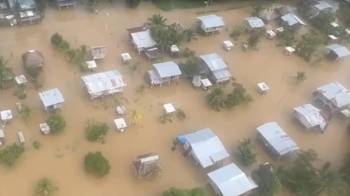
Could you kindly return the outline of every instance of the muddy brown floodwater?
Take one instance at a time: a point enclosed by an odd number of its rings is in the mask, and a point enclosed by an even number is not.
[[[178,85],[160,88],[147,88],[142,95],[135,90],[144,83],[144,74],[151,66],[151,62],[138,56],[128,43],[127,28],[140,25],[150,16],[155,13],[161,13],[171,22],[180,21],[186,25],[194,24],[199,9],[162,12],[150,4],[145,4],[137,9],[129,10],[122,6],[102,9],[97,15],[79,9],[60,11],[48,9],[44,21],[38,25],[0,29],[0,54],[8,59],[16,74],[23,72],[20,59],[22,53],[29,49],[39,49],[47,59],[43,74],[44,86],[38,90],[30,88],[24,103],[30,106],[34,112],[30,121],[25,123],[17,116],[6,129],[7,144],[15,142],[15,134],[17,130],[22,130],[27,138],[26,153],[12,170],[0,167],[0,196],[22,196],[31,195],[34,182],[43,177],[51,177],[59,188],[58,195],[72,196],[77,195],[93,196],[102,195],[149,196],[160,195],[162,191],[172,186],[187,188],[198,186],[206,186],[207,182],[204,174],[177,151],[171,152],[172,139],[180,133],[207,127],[212,128],[222,140],[229,151],[233,152],[239,140],[246,137],[256,138],[255,127],[267,121],[277,121],[296,141],[304,149],[314,149],[322,159],[331,161],[335,166],[339,165],[344,155],[349,149],[349,138],[346,133],[347,122],[343,119],[336,118],[331,121],[326,133],[322,134],[305,132],[291,117],[291,109],[310,100],[312,91],[319,85],[333,81],[339,81],[350,88],[350,61],[335,63],[324,63],[314,66],[307,64],[298,57],[283,55],[281,51],[272,41],[262,41],[259,51],[243,52],[237,48],[230,52],[224,52],[220,43],[229,37],[227,30],[218,35],[202,37],[187,46],[199,53],[217,52],[228,62],[231,72],[237,80],[245,85],[254,98],[254,102],[246,106],[242,106],[230,111],[215,112],[206,105],[205,92],[193,89],[184,78]],[[60,54],[51,47],[49,40],[51,35],[57,31],[75,46],[83,44],[90,46],[97,45],[108,45],[109,53],[103,64],[99,66],[98,71],[107,70],[116,68],[122,72],[128,85],[123,95],[105,98],[102,102],[89,100],[80,82],[81,72],[75,67],[67,63]],[[84,137],[84,127],[88,119],[106,122],[113,128],[114,108],[121,99],[130,111],[135,110],[144,117],[138,124],[123,133],[112,131],[107,135],[105,144],[88,143]],[[44,121],[48,115],[42,110],[37,93],[41,90],[56,87],[62,91],[66,101],[61,112],[67,122],[67,126],[63,134],[56,136],[42,136],[38,130],[38,124]],[[161,158],[162,174],[160,178],[150,181],[135,180],[129,167],[135,156],[148,152],[158,152]],[[82,168],[83,155],[90,151],[101,151],[109,160],[112,168],[111,173],[102,179],[97,179],[85,174]],[[176,120],[172,123],[160,124],[158,118],[162,110],[161,103],[171,102],[184,110],[188,117],[183,121]],[[228,28],[240,22],[250,13],[247,9],[221,11],[217,13],[223,16]],[[0,109],[10,108],[15,111],[15,104],[18,100],[13,94],[14,88],[0,92]],[[134,73],[120,63],[119,54],[128,50],[140,65]],[[272,89],[267,96],[258,96],[255,92],[255,84],[262,81],[267,82]],[[296,85],[292,77],[299,71],[304,71],[308,77],[303,83]],[[266,153],[257,145],[259,162],[271,161]],[[31,143],[35,140],[41,141],[42,147],[38,150],[33,149]]]

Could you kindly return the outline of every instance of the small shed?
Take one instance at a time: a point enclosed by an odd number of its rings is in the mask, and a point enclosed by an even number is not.
[[[53,89],[52,89],[40,92],[39,95],[40,98],[45,110],[48,111],[53,111],[62,107],[64,102],[65,101],[63,96],[59,89],[55,88]]]
[[[150,82],[152,86],[161,86],[166,83],[170,84],[173,82],[178,80],[182,74],[182,73],[178,65],[173,61],[170,61],[166,62],[154,64],[153,65],[153,69],[148,71],[148,74]]]
[[[342,45],[338,44],[332,44],[328,46],[327,47],[327,52],[328,56],[332,59],[344,59],[346,57],[350,56],[350,52],[349,49]]]
[[[287,55],[291,55],[295,52],[295,48],[294,48],[290,46],[286,46],[284,49],[284,53]]]
[[[228,81],[232,78],[231,74],[226,63],[223,59],[222,57],[215,53],[209,53],[211,54],[200,55],[202,71],[201,69],[201,75],[207,76],[212,82],[213,83],[222,83]]]
[[[223,41],[223,46],[226,51],[228,51],[232,50],[233,46],[234,48],[234,43],[233,45],[232,41],[228,40],[224,40],[226,41]]]
[[[277,158],[286,156],[299,150],[299,148],[292,138],[290,138],[284,130],[275,122],[269,122],[257,127],[258,137],[263,143],[269,152]]]
[[[305,24],[298,16],[292,13],[288,13],[288,14],[282,16],[281,19],[283,25],[287,27],[294,28],[298,28]]]
[[[111,71],[107,71],[93,74],[87,75],[81,77],[87,91],[91,98],[92,99],[97,98],[103,96],[110,95],[123,92],[124,88],[126,87],[126,83],[124,82],[123,77],[119,72],[118,70],[109,70]]]
[[[225,24],[222,17],[215,15],[211,14],[213,15],[209,15],[201,16],[197,17],[200,23],[200,27],[203,32],[207,33],[211,33],[220,32],[225,25]]]
[[[116,108],[116,113],[120,115],[124,115],[126,112],[126,107],[122,105],[118,106]]]
[[[40,125],[39,123],[39,128],[40,132],[46,135],[50,133],[50,128],[48,124],[46,123],[41,123]]]
[[[118,118],[114,120],[114,124],[115,124],[117,130],[121,132],[124,132],[127,127],[128,127],[126,122],[124,118]]]
[[[20,74],[22,75],[15,76],[15,80],[18,86],[19,85],[25,85],[28,81],[26,77],[24,76],[26,75]]]
[[[212,84],[208,78],[204,78],[206,79],[201,79],[201,85],[204,90],[208,90],[211,86],[212,88]]]
[[[90,70],[95,70],[97,67],[97,65],[95,60],[89,60],[91,61],[86,61],[87,68]]]
[[[5,123],[6,123],[12,120],[13,119],[13,115],[11,110],[2,110],[1,112],[0,110],[0,114],[1,120]]]
[[[89,50],[90,55],[93,60],[101,60],[105,58],[107,54],[107,50],[108,51],[106,46],[94,46],[96,47],[91,47]]]
[[[263,94],[261,95],[267,94],[267,93],[270,89],[270,88],[265,82],[261,82],[257,84],[257,89],[258,93]]]
[[[127,63],[131,61],[132,59],[131,55],[128,53],[123,53],[122,52],[121,57],[123,63]]]
[[[25,139],[24,135],[22,131],[18,131],[17,134],[17,143],[19,144],[21,144],[25,143]]]
[[[276,37],[276,33],[272,30],[267,30],[266,33],[267,38],[270,39],[274,39]]]
[[[208,175],[210,184],[217,195],[228,196],[236,196],[243,195],[247,194],[258,187],[255,182],[240,169],[236,164],[232,163],[229,164],[211,172],[206,175]]]
[[[160,162],[160,156],[154,153],[149,153],[147,154],[141,155],[136,158],[137,159],[133,161],[133,165],[135,170],[136,175],[139,177],[147,178],[151,177],[155,177],[159,175],[161,171]]]
[[[180,50],[178,46],[176,45],[171,45],[170,49],[170,53],[171,55],[176,57],[177,56],[180,54]]]
[[[146,27],[135,27],[137,28],[132,28],[128,29],[131,41],[133,45],[136,49],[140,55],[143,52],[152,48],[156,48],[157,44],[155,40],[153,39],[151,35],[151,31]]]
[[[294,116],[305,128],[310,129],[315,128],[319,129],[323,132],[327,125],[327,121],[326,120],[323,116],[321,110],[310,104],[304,104],[306,105],[299,106],[294,108]]]
[[[171,103],[166,103],[168,104],[164,104],[163,107],[166,114],[170,114],[175,112],[176,110],[173,104]]]
[[[40,51],[34,50],[29,50],[23,54],[22,57],[23,64],[24,68],[29,69],[34,68],[41,69],[45,63],[45,60],[43,55]]]
[[[258,17],[249,17],[244,20],[246,21],[248,30],[256,30],[261,29],[265,27],[265,24],[263,20]]]

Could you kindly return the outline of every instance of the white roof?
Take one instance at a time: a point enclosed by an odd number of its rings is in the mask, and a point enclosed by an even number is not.
[[[281,17],[282,21],[284,21],[288,26],[292,26],[298,24],[305,25],[305,24],[299,17],[294,14],[290,13],[287,14]]]
[[[335,54],[336,54],[338,58],[341,58],[346,57],[350,55],[350,51],[345,46],[338,44],[332,44],[328,46],[327,45],[327,49],[331,51]]]
[[[210,70],[211,71],[213,71],[225,69],[227,68],[227,64],[225,62],[222,57],[221,57],[216,53],[209,53],[211,54],[200,55],[200,58],[203,60]]]
[[[319,1],[318,3],[313,6],[316,8],[320,11],[330,8],[333,8],[330,4],[324,1]]]
[[[13,118],[12,111],[10,110],[2,110],[4,111],[0,111],[1,120],[6,121],[11,120]]]
[[[118,130],[124,129],[128,127],[127,126],[126,122],[124,118],[118,118],[114,120],[115,125]]]
[[[321,110],[310,104],[304,104],[306,105],[299,106],[294,108],[295,114],[297,119],[307,128],[318,127],[322,129],[322,130],[326,127],[326,123],[327,125],[325,118],[322,116],[321,111]]]
[[[164,78],[176,76],[180,76],[182,73],[179,67],[176,63],[172,61],[168,61],[168,62],[159,63],[155,64],[153,64],[153,66],[156,71],[161,78]]]
[[[81,77],[90,95],[95,95],[100,94],[107,91],[111,91],[125,87],[126,85],[123,80],[123,78],[121,74],[120,74],[118,70],[112,70],[110,71],[102,72],[83,76]]]
[[[201,21],[203,27],[206,28],[212,28],[223,27],[225,24],[222,18],[222,17],[215,15],[208,15],[204,16],[200,16],[196,18]]]
[[[333,103],[339,108],[346,106],[350,104],[350,94],[349,90],[344,87],[343,85],[338,82],[334,82],[322,86],[318,88],[317,87],[317,91],[323,95],[327,100],[332,102]]]
[[[249,17],[245,19],[248,23],[251,28],[261,28],[265,26],[264,22],[263,21],[263,20],[258,17]]]
[[[238,166],[233,163],[230,164],[225,166],[211,172],[207,174],[210,179],[214,185],[221,193],[221,195],[226,196],[238,196],[248,192],[256,188],[257,188],[257,186],[253,180],[247,176],[246,175]]]
[[[168,104],[164,104],[163,107],[165,111],[167,114],[175,112],[176,110],[173,104],[171,103],[166,103]]]
[[[206,168],[213,165],[217,162],[225,159],[230,156],[228,152],[227,152],[219,138],[213,133],[211,129],[207,128],[203,129],[195,132],[184,135],[183,136],[186,141],[186,143],[190,145],[191,147],[193,156],[194,156],[202,167],[202,168]]]
[[[53,89],[52,89],[45,91],[39,93],[39,96],[45,108],[59,104],[60,104],[64,103],[64,99],[62,93],[58,90],[60,89],[55,88]]]
[[[257,127],[257,130],[260,134],[279,155],[280,156],[282,156],[299,149],[297,145],[287,134],[276,122],[270,122]]]
[[[146,29],[148,30],[132,33],[131,34],[132,39],[137,48],[150,48],[156,46],[156,44],[157,44],[153,38],[152,39],[151,33],[149,29]]]
[[[93,69],[97,68],[97,65],[95,60],[90,60],[92,61],[86,61],[86,62],[88,69]]]
[[[16,75],[15,80],[18,85],[27,83],[28,81],[26,77],[24,77],[26,76],[22,74],[17,76]]]

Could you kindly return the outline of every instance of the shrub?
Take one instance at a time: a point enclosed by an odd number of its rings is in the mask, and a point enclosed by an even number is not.
[[[298,82],[301,82],[305,80],[306,79],[306,75],[305,72],[297,72],[296,78]]]
[[[225,96],[224,91],[220,88],[216,87],[211,90],[211,91],[207,96],[207,101],[210,107],[212,107],[214,110],[219,111],[223,108],[225,108]]]
[[[50,133],[55,134],[61,133],[65,127],[66,125],[66,123],[63,117],[57,114],[53,114],[55,115],[51,115],[47,120],[47,124],[49,125],[50,129]]]
[[[186,189],[170,188],[170,189],[164,192],[163,195],[164,196],[207,196],[207,192],[202,188]]]
[[[141,0],[126,0],[127,6],[131,8],[135,8],[136,7],[140,4]]]
[[[273,167],[273,166],[268,163],[261,165],[251,173],[254,180],[257,184],[258,186],[258,191],[260,196],[274,196],[281,188],[281,183]]]
[[[180,63],[180,67],[185,76],[191,79],[192,79],[192,77],[199,74],[200,72],[200,60],[199,58],[195,56],[190,56],[192,57],[187,58],[185,62],[184,63]]]
[[[86,128],[85,129],[86,139],[91,142],[94,142],[99,140],[103,140],[103,138],[107,133],[109,129],[108,125],[105,123],[93,122],[89,122]]]
[[[230,37],[234,40],[238,40],[240,36],[244,31],[244,29],[242,25],[241,25],[234,27],[234,28],[230,34]]]
[[[61,44],[63,41],[63,39],[61,35],[57,33],[56,33],[52,35],[51,38],[51,44],[55,46],[57,48],[59,48]]]
[[[241,141],[240,142],[238,148],[238,156],[243,165],[248,166],[249,166],[256,162],[256,154],[253,152],[252,147],[251,140],[249,139],[245,139]]]
[[[24,152],[25,150],[23,146],[21,145],[13,144],[9,146],[8,146],[1,150],[0,151],[0,163],[3,164],[8,167],[12,167]]]
[[[54,195],[52,194],[58,190],[58,189],[49,178],[41,178],[36,184],[34,190],[34,196],[49,196]]]
[[[0,57],[0,89],[3,89],[8,86],[9,83],[13,81],[14,77],[14,74],[11,68],[7,65],[7,61],[2,57]]]
[[[178,108],[176,112],[176,115],[179,120],[183,120],[187,118],[185,117],[187,117],[185,112],[181,109]]]
[[[309,62],[316,51],[323,43],[323,41],[322,37],[318,34],[314,32],[312,32],[302,36],[302,39],[298,41],[296,50],[297,54],[305,60]]]
[[[94,153],[90,152],[85,156],[84,163],[84,167],[86,172],[93,175],[97,177],[102,177],[108,174],[110,170],[110,166],[108,160],[103,156],[101,152],[96,152]]]
[[[26,121],[31,117],[32,113],[32,111],[30,107],[26,105],[22,105],[19,111],[19,113],[22,119]]]
[[[41,143],[39,141],[35,140],[35,142],[34,140],[32,144],[33,148],[38,149],[40,149],[41,145]]]

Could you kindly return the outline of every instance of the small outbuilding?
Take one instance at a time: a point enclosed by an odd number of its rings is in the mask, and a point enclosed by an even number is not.
[[[89,50],[89,52],[91,59],[96,60],[103,60],[107,55],[107,53],[108,51],[106,46],[94,46],[96,47],[91,47]]]
[[[285,131],[275,122],[269,122],[257,127],[258,137],[262,142],[270,153],[275,157],[277,158],[284,157],[295,152],[299,150],[299,148],[293,139],[289,137]]]
[[[15,80],[18,86],[19,85],[25,85],[28,81],[26,77],[24,76],[26,75],[20,74],[22,75],[15,76]]]
[[[179,67],[176,63],[172,61],[168,61],[168,62],[153,64],[153,69],[148,71],[149,81],[150,79],[150,84],[153,86],[161,86],[164,84],[170,84],[178,80],[182,74],[182,73]]]
[[[81,77],[86,89],[91,98],[92,99],[97,98],[103,96],[110,95],[123,92],[124,88],[126,87],[126,83],[124,81],[122,76],[119,72],[118,70],[109,70],[111,71],[107,71],[93,74],[87,75]]]
[[[121,132],[124,132],[127,127],[128,127],[126,122],[124,118],[118,118],[114,120],[114,124],[115,124],[117,130]]]
[[[17,144],[24,144],[25,143],[25,139],[24,135],[22,131],[18,131],[17,134]]]
[[[3,110],[1,111],[0,112],[1,121],[5,123],[6,123],[12,120],[13,119],[13,115],[11,110]]]
[[[226,196],[236,196],[245,195],[247,194],[258,187],[256,183],[239,168],[236,164],[232,163],[211,172],[206,175],[208,175],[210,184],[217,195]]]
[[[170,114],[175,112],[176,110],[173,104],[171,103],[167,103],[163,105],[164,110],[166,114]]]
[[[257,84],[257,89],[258,93],[262,94],[263,95],[267,94],[267,93],[270,89],[270,88],[265,82],[261,82]]]
[[[325,118],[322,113],[322,111],[311,104],[304,104],[306,105],[299,106],[294,108],[293,111],[294,117],[307,129],[312,129],[314,128],[319,129],[323,132],[327,125],[327,122]]]
[[[265,28],[265,24],[263,20],[261,18],[257,17],[253,16],[255,17],[249,17],[245,19],[247,25],[246,25],[249,31],[250,30],[257,30]]]
[[[350,56],[350,52],[348,48],[342,45],[338,44],[332,44],[328,46],[327,47],[327,53],[329,57],[330,58],[336,60],[344,59],[345,58],[349,56]]]
[[[22,55],[22,60],[24,68],[29,69],[42,69],[45,63],[45,60],[43,55],[40,51],[34,50],[29,50]]]
[[[196,164],[198,164],[204,169],[216,165],[223,165],[225,161],[229,158],[229,154],[218,137],[214,134],[212,130],[208,128],[205,128],[191,133],[178,136],[177,139],[179,143],[183,145],[185,152],[193,158]]]
[[[200,23],[200,27],[203,32],[208,33],[213,33],[220,32],[225,25],[225,24],[222,17],[215,15],[204,15],[206,16],[201,16],[197,17]]]
[[[222,57],[215,53],[209,53],[211,54],[200,55],[201,63],[201,75],[202,75],[209,78],[212,82],[213,83],[220,83],[228,81],[232,78],[231,74],[226,63],[223,59]]]
[[[132,59],[131,55],[129,53],[125,52],[126,53],[121,53],[121,58],[123,63],[127,63],[131,61]]]
[[[155,177],[159,175],[161,171],[160,162],[160,156],[154,153],[149,153],[147,154],[141,155],[136,158],[137,159],[133,161],[133,165],[137,176],[140,177],[146,178]]]
[[[223,41],[223,46],[226,51],[231,51],[234,46],[235,45],[231,42],[233,41],[228,40],[224,40],[226,41]]]
[[[306,24],[296,15],[292,13],[288,13],[288,14],[282,16],[281,19],[282,25],[286,27],[293,28],[295,29],[300,27]]]
[[[144,27],[140,27],[132,28],[128,29],[129,34],[131,41],[131,42],[139,54],[144,53],[148,52],[146,51],[151,51],[155,49],[157,49],[157,45],[156,41],[152,38],[150,29],[147,29],[149,28],[142,26]]]
[[[95,60],[90,60],[85,62],[87,66],[88,69],[92,71],[93,70],[97,69],[97,65]]]
[[[40,132],[46,135],[50,133],[50,128],[48,124],[46,123],[43,123],[39,124],[39,126]]]
[[[40,98],[45,110],[48,111],[53,111],[62,107],[64,102],[65,101],[63,96],[59,89],[55,88],[53,89],[52,89],[40,92],[39,95]]]

